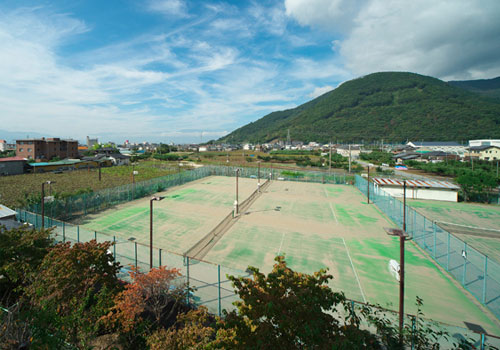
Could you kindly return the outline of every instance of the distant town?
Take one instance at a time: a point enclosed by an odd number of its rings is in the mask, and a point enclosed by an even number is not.
[[[72,170],[91,167],[104,167],[124,165],[128,165],[133,157],[150,153],[189,152],[231,152],[240,150],[244,152],[260,152],[269,153],[275,151],[308,151],[321,152],[322,155],[335,154],[354,160],[359,159],[361,154],[378,150],[391,153],[394,164],[402,164],[406,161],[411,160],[427,163],[437,163],[449,160],[468,162],[476,160],[487,161],[500,161],[500,140],[494,139],[469,140],[467,145],[454,142],[437,142],[409,141],[404,144],[386,144],[382,143],[365,145],[359,144],[324,144],[317,142],[286,141],[280,140],[273,142],[257,144],[244,143],[236,144],[215,143],[211,144],[168,144],[144,142],[136,143],[125,141],[122,145],[111,142],[100,143],[97,138],[91,138],[87,136],[85,144],[81,144],[77,140],[56,138],[29,138],[15,140],[15,143],[10,143],[5,140],[0,140],[0,175],[13,175],[25,173]]]

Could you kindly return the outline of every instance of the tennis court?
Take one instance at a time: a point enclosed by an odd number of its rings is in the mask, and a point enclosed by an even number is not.
[[[205,235],[215,226],[232,210],[235,197],[235,177],[210,176],[181,186],[174,187],[165,192],[157,193],[158,196],[164,196],[163,200],[153,202],[154,209],[153,226],[155,247],[182,254]],[[87,216],[79,223],[82,228],[126,239],[134,237],[138,243],[149,244],[150,212],[150,197],[147,197],[118,205],[111,209]],[[257,179],[239,178],[239,198],[246,199],[257,187]]]
[[[300,272],[311,273],[327,266],[334,279],[330,286],[335,290],[344,291],[347,297],[361,301],[366,301],[395,309],[398,307],[398,281],[389,273],[388,264],[390,259],[399,260],[399,240],[386,235],[383,227],[395,227],[374,205],[368,205],[364,196],[352,186],[273,181],[269,187],[227,232],[206,256],[204,260],[235,268],[244,269],[249,265],[256,266],[267,272],[271,269],[276,254],[285,254],[287,261],[292,268]],[[406,248],[406,312],[416,313],[415,300],[416,296],[423,298],[425,316],[444,322],[464,326],[463,321],[479,324],[497,334],[500,329],[472,300],[466,297],[462,289],[435,266],[433,262],[412,243],[407,243]]]
[[[461,202],[457,203],[453,202],[446,202],[427,200],[407,200],[407,204],[428,218],[436,222],[439,226],[452,233],[474,248],[486,255],[490,258],[500,262],[500,206],[488,204],[468,203]]]

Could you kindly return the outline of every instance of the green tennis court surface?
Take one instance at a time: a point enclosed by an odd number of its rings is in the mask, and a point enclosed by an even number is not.
[[[285,254],[287,262],[295,270],[308,273],[327,267],[334,278],[330,286],[335,290],[343,290],[348,298],[377,304],[397,310],[398,306],[399,284],[389,271],[388,266],[390,258],[399,261],[399,239],[387,236],[383,228],[394,226],[375,206],[366,204],[365,198],[352,186],[274,181],[264,193],[206,256],[205,260],[244,270],[249,265],[256,266],[267,272],[271,270],[275,254]],[[417,295],[424,299],[424,312],[426,316],[443,322],[464,326],[463,321],[479,324],[496,334],[500,330],[474,302],[465,296],[461,288],[457,286],[446,276],[412,243],[406,243],[406,289],[405,298],[406,312],[416,313],[415,300]]]
[[[273,181],[267,189],[223,236],[203,260],[244,271],[250,264],[269,272],[276,254],[284,254],[291,267],[300,272],[311,273],[325,267],[335,277],[330,286],[335,290],[344,291],[347,297],[361,301],[366,301],[398,310],[398,282],[388,270],[389,259],[399,260],[399,243],[397,239],[387,236],[383,227],[395,227],[375,206],[366,204],[366,199],[354,186],[277,181]],[[213,176],[173,188],[159,195],[165,196],[164,200],[154,202],[154,247],[182,254],[209,232],[232,210],[235,193],[235,178]],[[439,270],[412,242],[406,244],[406,279],[405,312],[416,313],[415,296],[423,297],[425,317],[464,327],[463,321],[480,325],[492,334],[500,334],[500,328],[472,301],[466,296],[461,288]],[[81,227],[124,238],[135,237],[139,243],[149,244],[149,197],[124,204],[98,214],[86,217]],[[240,202],[247,198],[256,188],[256,179],[239,178],[239,194]],[[193,265],[192,272],[196,271],[197,265]]]
[[[220,222],[232,209],[235,196],[235,178],[223,177],[209,177],[167,190],[157,195],[166,197],[161,201],[153,201],[154,211],[153,223],[154,239],[154,246],[166,250],[182,254]],[[126,239],[134,237],[138,243],[149,244],[150,212],[149,197],[129,202],[99,213],[87,216],[80,225],[85,229],[116,236]],[[257,187],[257,180],[253,179],[239,178],[239,195],[240,201],[248,197]]]
[[[500,206],[488,204],[444,202],[427,200],[410,200],[406,203],[428,218],[434,221],[439,225],[479,251],[500,263]]]

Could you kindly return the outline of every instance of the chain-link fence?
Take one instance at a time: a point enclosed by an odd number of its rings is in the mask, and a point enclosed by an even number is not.
[[[240,169],[239,176],[249,178],[260,178],[264,180],[270,177],[274,179],[336,184],[343,184],[350,179],[344,174],[330,174],[322,172],[300,172],[269,168],[245,167],[204,166],[192,170],[188,170],[149,180],[78,195],[62,198],[57,198],[50,202],[45,203],[45,214],[50,217],[66,221],[75,217],[104,210],[118,204],[130,201],[163,191],[174,186],[180,185],[209,176],[235,176],[236,169]],[[38,203],[24,208],[28,211],[41,214],[41,205]]]
[[[375,186],[370,181],[369,188],[369,198],[374,203],[394,222],[401,228],[403,227],[404,210],[406,210],[406,231],[420,247],[424,249],[435,261],[453,276],[480,302],[491,310],[496,317],[500,319],[500,264],[475,249],[418,212],[407,205],[405,209],[403,203],[380,188]],[[355,185],[364,195],[368,195],[368,180],[356,174]]]

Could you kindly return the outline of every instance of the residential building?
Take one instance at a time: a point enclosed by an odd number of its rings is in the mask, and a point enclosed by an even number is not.
[[[500,146],[481,145],[483,146],[470,147],[469,150],[469,156],[480,160],[485,160],[489,161],[494,160],[500,160]]]
[[[361,152],[360,146],[356,145],[351,145],[350,147],[347,145],[341,145],[343,146],[339,146],[336,148],[336,152],[344,157],[348,157],[351,156],[351,159],[358,159]]]
[[[50,160],[55,157],[62,159],[69,158],[78,158],[78,141],[74,140],[65,140],[58,138],[42,138],[40,139],[24,139],[16,141],[16,155],[23,158],[39,160]]]
[[[9,151],[15,150],[16,149],[16,145],[14,144],[10,144],[5,140],[0,140],[0,152]]]
[[[428,151],[438,151],[455,154],[456,155],[463,156],[466,151],[467,147],[456,142],[438,142],[432,141],[434,142],[409,142],[405,145],[412,147],[419,152]]]
[[[0,175],[12,175],[23,174],[25,169],[26,162],[27,162],[25,158],[19,157],[9,157],[5,158],[0,158]]]

